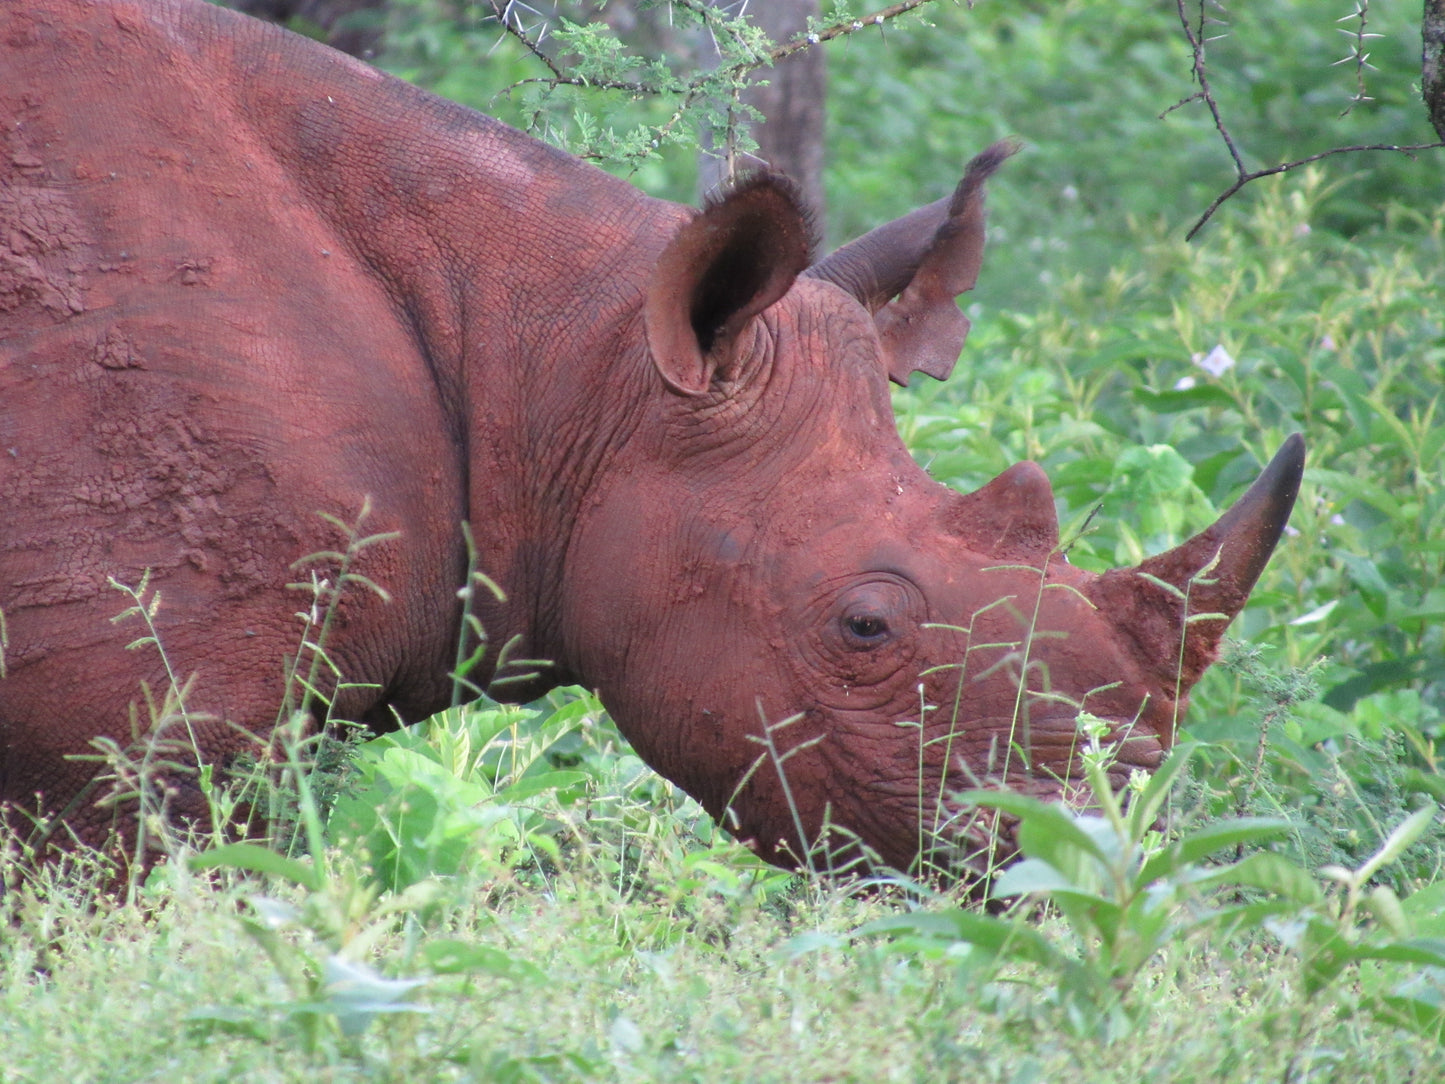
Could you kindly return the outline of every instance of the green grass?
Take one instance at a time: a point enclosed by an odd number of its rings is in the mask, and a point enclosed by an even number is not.
[[[12,891],[3,904],[9,932],[0,948],[0,1048],[5,1049],[4,1080],[520,1080],[1085,1080],[1438,1079],[1438,1045],[1351,1011],[1385,966],[1355,974],[1328,998],[1307,997],[1296,960],[1266,934],[1170,939],[1133,975],[1133,1002],[1114,1004],[1107,983],[1095,991],[1106,1011],[1091,1016],[1060,995],[1055,975],[968,944],[899,927],[912,913],[898,897],[866,897],[759,868],[741,848],[692,837],[622,846],[612,825],[574,835],[562,865],[497,874],[504,855],[477,856],[487,874],[438,881],[392,906],[361,888],[367,876],[341,853],[328,855],[326,888],[220,878],[213,886],[177,876],[154,885],[142,906],[117,906],[67,882]],[[1063,948],[1074,943],[1064,920],[1024,916],[1025,928]],[[895,938],[855,932],[869,923],[897,927]],[[656,813],[652,794],[633,797],[645,817]],[[945,899],[925,913],[948,914]],[[351,983],[326,986],[327,973]]]

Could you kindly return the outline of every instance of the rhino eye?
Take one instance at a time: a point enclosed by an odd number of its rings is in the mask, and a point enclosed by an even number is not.
[[[871,646],[885,639],[889,632],[888,622],[882,617],[872,614],[856,614],[845,617],[843,623],[848,635],[862,646]]]

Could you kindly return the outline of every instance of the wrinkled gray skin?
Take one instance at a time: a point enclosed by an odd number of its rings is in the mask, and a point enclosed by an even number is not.
[[[201,758],[219,766],[264,748],[286,694],[283,666],[300,639],[295,561],[342,545],[319,509],[380,535],[355,568],[390,592],[346,591],[325,645],[347,687],[318,674],[335,714],[385,729],[449,703],[467,559],[460,523],[470,523],[479,563],[507,592],[476,605],[494,646],[473,679],[520,700],[567,681],[593,685],[639,753],[771,861],[839,863],[860,855],[957,871],[980,841],[954,824],[951,793],[981,778],[1068,797],[1078,784],[1076,714],[1082,707],[1112,722],[1121,773],[1159,762],[1194,684],[1267,561],[1295,497],[1304,452],[1293,437],[1246,497],[1195,540],[1140,567],[1093,576],[1066,563],[1047,479],[1026,462],[969,496],[935,483],[911,461],[894,428],[887,380],[949,373],[968,327],[953,298],[973,285],[983,257],[983,182],[1011,150],[995,146],[975,160],[956,193],[814,263],[805,216],[786,181],[766,176],[738,185],[700,212],[661,202],[498,123],[404,85],[312,42],[189,0],[38,0],[0,12],[0,603],[7,635],[0,695],[0,796],[27,814],[61,814],[91,843],[132,825],[132,804],[97,805],[93,740],[130,744],[142,684],[165,691],[168,674],[154,649],[125,650],[144,628],[109,620],[127,604],[106,582],[153,579],[156,631],[181,681]],[[190,773],[169,776],[168,811],[204,820],[207,807]],[[551,663],[528,677],[500,662],[500,648]],[[335,560],[311,561],[334,583]]]

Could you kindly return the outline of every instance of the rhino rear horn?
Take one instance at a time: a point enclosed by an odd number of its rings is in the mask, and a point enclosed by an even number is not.
[[[1299,433],[1290,436],[1246,493],[1217,522],[1176,548],[1146,560],[1136,568],[1105,573],[1090,593],[1093,600],[1132,639],[1154,670],[1184,693],[1214,659],[1225,629],[1243,607],[1281,537],[1298,494],[1305,460],[1305,442]]]
[[[985,238],[984,211],[984,181],[1019,147],[1013,141],[1000,141],[973,158],[953,195],[879,228],[838,250],[807,273],[844,288],[875,314],[891,380],[906,386],[912,371],[921,371],[942,381],[951,373],[971,324],[955,304],[957,296],[975,287],[982,262]]]
[[[1006,561],[1038,563],[1041,568],[1060,545],[1059,527],[1052,489],[1047,476],[1039,464],[1023,461],[1014,465],[981,488],[971,493],[955,495],[944,512],[946,529],[972,549]]]
[[[811,260],[813,229],[792,182],[776,174],[757,174],[728,188],[679,230],[660,257],[648,284],[644,310],[648,346],[660,376],[676,392],[687,394],[705,393],[718,371],[725,373],[738,337],[749,321],[783,296]]]

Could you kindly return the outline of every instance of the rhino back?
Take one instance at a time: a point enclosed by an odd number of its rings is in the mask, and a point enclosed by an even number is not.
[[[98,733],[122,737],[128,725],[114,692],[164,677],[156,657],[121,651],[136,630],[116,631],[107,620],[126,605],[107,581],[134,583],[149,569],[164,599],[156,617],[174,671],[197,675],[197,709],[215,714],[214,751],[230,746],[223,720],[261,726],[279,703],[281,662],[300,638],[292,561],[340,543],[321,511],[350,521],[369,499],[368,532],[399,532],[366,552],[362,571],[391,592],[390,605],[361,590],[344,601],[332,651],[347,680],[369,683],[342,711],[384,719],[382,704],[414,717],[445,704],[464,564],[458,523],[473,512],[474,443],[518,461],[524,388],[556,360],[535,344],[558,339],[556,323],[626,309],[639,274],[616,248],[673,213],[599,172],[468,110],[443,102],[307,41],[205,4],[42,0],[0,12],[0,543],[0,602],[10,633],[0,694],[0,796],[21,795],[90,771],[59,766]],[[84,733],[58,733],[49,702],[56,684],[76,687],[74,710],[98,716]],[[517,495],[497,490],[485,517],[500,532],[516,514]],[[493,420],[483,439],[472,440],[479,412]],[[6,751],[27,747],[24,773]]]

